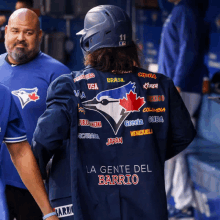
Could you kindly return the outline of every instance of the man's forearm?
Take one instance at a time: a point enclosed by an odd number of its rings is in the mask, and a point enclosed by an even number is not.
[[[42,179],[36,160],[33,154],[30,146],[28,142],[23,142],[19,143],[15,143],[11,144],[7,143],[7,146],[9,151],[11,155],[12,160],[22,180],[34,198],[43,213],[43,215],[45,215],[53,211],[51,206],[50,205],[48,198]]]

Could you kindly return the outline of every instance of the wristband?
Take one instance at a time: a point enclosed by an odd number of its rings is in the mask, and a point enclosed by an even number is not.
[[[53,213],[50,213],[44,216],[43,219],[44,220],[45,220],[50,217],[56,215],[56,212],[51,212]]]

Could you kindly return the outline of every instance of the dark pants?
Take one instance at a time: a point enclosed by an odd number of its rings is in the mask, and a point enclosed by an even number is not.
[[[65,197],[67,198],[62,198],[54,200],[53,200],[50,202],[52,207],[56,209],[55,210],[57,214],[58,218],[62,219],[63,220],[74,220],[74,214],[73,210],[71,197]]]
[[[17,220],[42,220],[42,213],[40,209],[37,204],[28,190],[15,187],[8,185],[6,185],[5,189],[6,199],[8,207],[9,216],[9,220],[14,220],[15,217],[16,219]]]

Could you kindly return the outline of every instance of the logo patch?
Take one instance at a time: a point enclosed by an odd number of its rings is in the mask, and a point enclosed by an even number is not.
[[[151,129],[144,129],[144,130],[130,131],[131,136],[139,136],[153,134],[153,130]]]
[[[123,78],[107,78],[107,82],[110,83],[121,82],[125,82]]]
[[[79,139],[100,139],[98,134],[90,133],[79,133],[78,136]]]
[[[76,97],[80,97],[81,99],[86,98],[86,96],[84,92],[79,93],[81,92],[78,90],[74,90],[74,93]]]
[[[89,90],[99,90],[97,83],[88,83],[87,85]]]
[[[143,86],[144,89],[152,88],[152,89],[156,88],[154,89],[158,89],[158,84],[149,84],[149,81],[147,84],[146,82]]]
[[[129,82],[129,83],[123,86],[114,89],[108,90],[103,91],[97,94],[93,99],[86,101],[82,102],[84,108],[90,110],[95,111],[102,115],[107,121],[110,125],[115,135],[116,135],[120,127],[129,114],[133,112],[140,112],[140,108],[146,103],[144,97],[137,97],[137,93],[135,93],[135,83]]]
[[[86,119],[79,119],[79,126],[89,126],[93,128],[101,128],[102,126],[102,125],[101,121],[90,121]]]
[[[123,138],[121,137],[117,137],[115,138],[108,138],[107,142],[106,143],[107,146],[117,144],[123,144]]]
[[[138,75],[139,77],[148,78],[152,78],[157,79],[156,74],[148,73],[139,72]]]
[[[148,118],[148,122],[151,123],[164,123],[164,121],[163,116],[149,116]]]
[[[22,110],[29,102],[33,101],[35,102],[41,98],[37,95],[38,89],[37,87],[34,88],[22,88],[18,90],[15,90],[11,92],[12,94],[18,97],[21,104]]]
[[[74,82],[80,81],[80,80],[84,79],[89,80],[87,79],[95,78],[95,74],[93,73],[89,73],[85,75],[83,74],[80,75],[75,78],[74,77]]]
[[[157,102],[164,101],[165,100],[165,96],[163,95],[155,95],[153,96],[147,96],[147,101],[150,102]]]
[[[145,124],[144,123],[142,119],[139,119],[135,120],[125,120],[124,125],[127,127],[141,125]]]
[[[80,112],[84,113],[85,116],[85,109],[84,108],[79,106],[79,103],[78,105],[78,112]]]
[[[154,112],[161,113],[159,112],[164,112],[167,110],[164,108],[155,108],[157,109],[148,107],[146,108],[145,109],[144,107],[143,112]]]
[[[73,216],[74,215],[73,210],[73,206],[74,205],[70,204],[69,205],[57,207],[54,208],[57,215],[57,217],[62,218],[60,217],[64,217]]]
[[[119,46],[126,46],[126,41],[119,41]]]
[[[139,182],[139,178],[137,174],[132,174],[134,175],[128,174],[124,175],[120,174],[121,175],[98,175],[99,181],[98,185],[137,185]]]

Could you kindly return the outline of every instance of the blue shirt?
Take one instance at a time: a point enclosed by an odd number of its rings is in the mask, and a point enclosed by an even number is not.
[[[16,104],[17,105],[24,122],[25,128],[27,132],[27,137],[29,144],[31,142],[38,118],[39,118],[46,108],[46,96],[48,87],[51,82],[56,78],[61,75],[65,73],[69,73],[70,71],[67,67],[56,60],[45,54],[40,51],[36,58],[27,63],[20,65],[11,65],[5,60],[6,54],[2,54],[0,58],[0,82],[7,86],[10,89]],[[26,189],[15,168],[11,161],[6,145],[2,144],[1,155],[0,155],[6,184]]]
[[[198,10],[195,8],[189,6],[186,1],[182,0],[178,5],[174,6],[173,10],[165,22],[162,30],[161,39],[158,62],[159,68],[158,72],[159,72],[171,78],[174,82],[175,86],[180,87],[182,91],[200,93],[202,90],[202,83],[203,77],[208,75],[208,71],[206,66],[204,64],[204,56],[205,48],[204,44],[206,33],[204,33],[204,23],[202,17],[198,15]]]
[[[196,133],[191,121],[189,114],[172,81],[167,77],[161,74],[154,74],[143,69],[135,68],[133,73],[115,74],[108,72],[103,73],[92,68],[87,68],[81,71],[62,76],[55,80],[48,89],[47,108],[39,120],[33,139],[32,148],[43,176],[46,176],[46,164],[52,156],[57,157],[57,162],[52,164],[51,174],[53,179],[49,187],[50,199],[54,199],[64,197],[68,194],[72,196],[74,216],[74,220],[96,220],[107,219],[124,220],[133,219],[144,220],[148,219],[157,220],[167,220],[167,209],[164,182],[164,161],[184,150],[193,139]],[[59,167],[64,163],[65,158],[70,158],[70,171],[66,170],[61,171]],[[62,145],[63,139],[68,142],[66,149]]]
[[[3,140],[6,143],[16,143],[25,141],[27,138],[25,129],[20,113],[18,109],[8,88],[7,89],[4,85],[0,84],[0,142],[1,144]],[[5,202],[5,198],[4,187],[5,185],[4,178],[2,178],[2,168],[0,165],[0,207],[1,219],[7,219],[7,206]]]
[[[21,142],[27,140],[27,138],[25,128],[19,111],[10,93],[9,89],[4,86],[4,85],[0,84],[0,142],[4,141],[6,143],[16,143]]]

